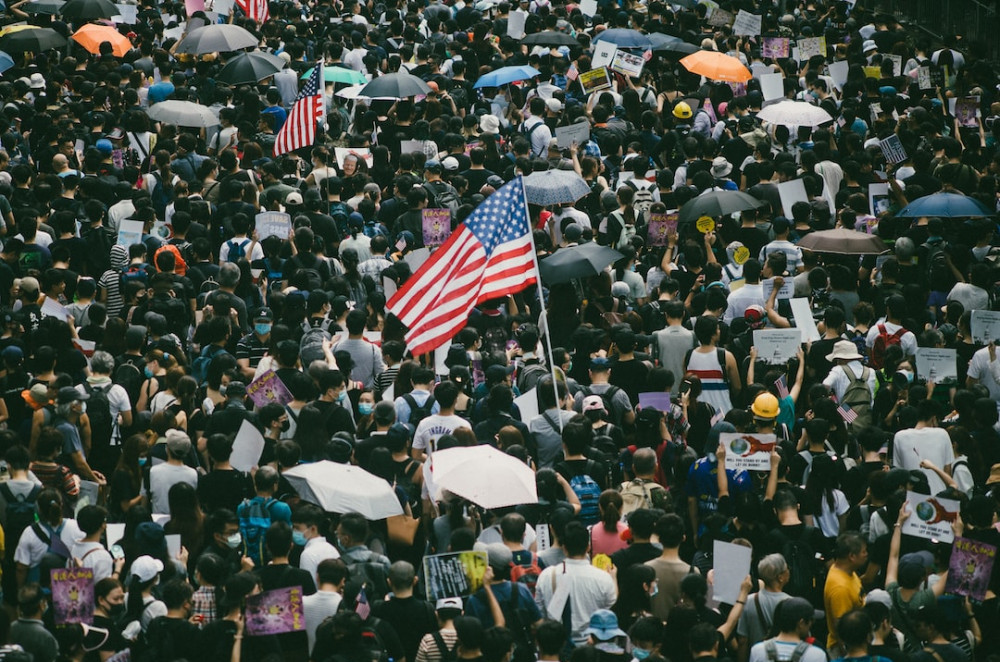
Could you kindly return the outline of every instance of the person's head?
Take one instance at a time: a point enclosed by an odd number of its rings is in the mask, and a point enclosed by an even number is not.
[[[366,544],[369,532],[369,527],[368,522],[365,517],[357,513],[347,513],[341,517],[336,530],[337,539],[342,549],[346,550],[353,547],[362,546]]]
[[[587,554],[590,544],[590,535],[588,529],[580,522],[573,521],[566,525],[562,540],[564,548],[568,557],[573,558],[582,558]]]
[[[193,593],[193,588],[188,582],[181,579],[176,579],[166,583],[161,589],[161,599],[169,611],[180,611],[185,618],[191,610],[191,604]]]
[[[655,525],[655,532],[659,538],[661,543],[665,549],[675,549],[679,548],[685,538],[684,529],[684,523],[680,516],[673,513],[669,513],[660,518]]]
[[[18,590],[17,597],[18,612],[22,618],[40,618],[46,608],[47,600],[39,583],[27,583]]]
[[[320,586],[328,585],[338,591],[342,592],[348,575],[348,569],[344,561],[339,559],[326,559],[320,562],[317,568],[317,579]]]
[[[808,637],[809,631],[813,621],[815,611],[812,605],[808,600],[798,597],[793,597],[780,602],[774,613],[774,624],[781,633],[794,635],[803,640]]]
[[[914,630],[917,636],[923,641],[933,641],[940,633],[945,632],[947,628],[945,615],[937,603],[933,603],[922,606],[914,612],[910,612]]]
[[[789,571],[786,559],[779,553],[774,553],[766,556],[758,562],[758,575],[765,584],[770,587],[780,587],[787,581]]]
[[[242,537],[240,533],[238,518],[234,512],[224,508],[220,508],[213,511],[208,517],[205,524],[205,530],[213,544],[220,549],[238,549],[242,542]]]
[[[857,570],[863,567],[867,563],[868,557],[868,546],[865,538],[856,532],[848,531],[839,535],[836,540],[834,554],[836,560],[853,570]]]
[[[393,593],[398,596],[403,592],[412,591],[416,584],[417,578],[416,571],[413,565],[409,562],[404,560],[394,562],[390,567],[388,574],[388,580],[389,586]]]
[[[566,642],[568,634],[566,628],[562,622],[551,619],[544,619],[535,629],[535,640],[539,654],[547,657],[558,656],[562,650]]]
[[[101,609],[105,614],[109,615],[113,618],[120,615],[124,609],[124,605],[125,597],[123,588],[119,580],[112,577],[106,577],[95,583],[94,592],[95,606]]]
[[[837,634],[848,651],[865,648],[869,642],[873,629],[873,624],[867,612],[861,608],[857,608],[841,616],[837,624]]]
[[[293,538],[297,544],[303,545],[310,539],[323,535],[326,519],[323,511],[317,506],[309,503],[301,502],[292,513]]]
[[[719,638],[718,633],[715,627],[708,623],[698,623],[692,627],[688,633],[688,644],[692,658],[707,657],[717,657],[718,653]]]
[[[525,518],[520,513],[509,513],[500,519],[500,531],[502,539],[505,543],[513,543],[520,544],[524,538],[527,524]]]
[[[93,505],[87,505],[80,509],[77,515],[77,523],[82,532],[88,537],[98,534],[103,530],[107,519],[107,510],[101,506]]]

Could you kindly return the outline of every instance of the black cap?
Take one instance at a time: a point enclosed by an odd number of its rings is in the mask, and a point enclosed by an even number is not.
[[[253,321],[273,321],[274,318],[273,313],[270,308],[262,307],[256,314]]]

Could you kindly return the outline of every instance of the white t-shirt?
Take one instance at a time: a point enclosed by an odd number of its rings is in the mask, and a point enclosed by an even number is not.
[[[343,598],[340,593],[333,591],[318,591],[314,594],[303,597],[303,609],[305,620],[305,624],[308,641],[308,649],[311,655],[315,641],[317,628],[326,618],[336,613]]]
[[[248,258],[251,262],[263,259],[264,255],[260,242],[252,241],[248,237],[238,238],[235,237],[223,243],[219,250],[219,263],[221,264],[228,261],[228,255],[230,251],[230,241],[238,246],[242,246],[247,241],[247,245],[243,247],[244,253],[250,252]]]
[[[15,562],[30,567],[38,565],[50,547],[38,537],[31,526],[24,529],[18,542],[14,557]],[[74,519],[64,519],[60,537],[67,550],[72,550],[78,539],[82,538],[83,534]],[[49,530],[43,525],[43,531],[49,536]]]
[[[838,489],[833,489],[834,501],[834,505],[832,509],[829,505],[825,495],[821,499],[821,512],[816,518],[817,523],[824,536],[828,538],[835,538],[840,532],[839,520],[838,518],[849,510],[849,504],[845,496],[842,491]]]
[[[170,514],[168,499],[169,490],[175,483],[186,482],[197,489],[198,475],[196,470],[185,465],[177,466],[165,462],[152,467],[150,471],[149,488],[152,514]]]
[[[437,440],[442,436],[451,434],[460,427],[471,428],[468,421],[456,415],[447,415],[433,414],[423,419],[416,428],[412,448],[425,451],[432,450]]]
[[[847,389],[850,385],[851,381],[845,370],[851,370],[855,377],[859,379],[862,377],[866,368],[858,361],[851,361],[845,366],[838,365],[833,367],[831,371],[823,381],[823,384],[832,390],[837,397],[838,401],[842,401]],[[871,394],[874,394],[876,389],[876,378],[875,371],[867,367],[868,377],[867,381]]]
[[[996,376],[997,371],[1000,370],[1000,362],[996,361],[991,363],[989,357],[989,350],[987,346],[975,352],[969,364],[967,373],[968,377],[978,380],[984,386],[988,389],[990,398],[996,401],[1000,401],[1000,383],[998,383]]]
[[[884,324],[887,333],[891,336],[904,327],[903,326],[883,320],[871,326],[866,338],[866,345],[870,350],[874,345],[875,341],[880,333],[879,325]],[[917,343],[915,335],[910,331],[906,331],[900,339],[900,343],[905,356],[915,356],[917,348]]]
[[[797,643],[795,643],[775,640],[776,655],[778,662],[787,662],[792,659]],[[800,662],[826,662],[827,658],[826,653],[821,649],[815,646],[810,646],[800,659]],[[759,642],[752,647],[750,653],[749,662],[768,662],[769,658],[766,649],[766,642]]]
[[[946,486],[942,479],[932,470],[919,467],[921,460],[926,459],[942,469],[954,463],[955,458],[950,438],[947,432],[941,428],[926,427],[928,428],[900,430],[896,433],[893,442],[893,466],[911,470],[917,469],[922,471],[927,477],[932,495],[944,490]]]
[[[75,544],[71,549],[74,559],[80,560],[80,566],[84,568],[92,568],[95,582],[111,576],[113,572],[113,557],[100,542],[81,542]]]
[[[324,560],[341,558],[338,550],[323,537],[317,537],[309,540],[304,548],[299,560],[299,568],[308,572],[313,576],[314,581],[318,585],[317,569],[319,564]]]

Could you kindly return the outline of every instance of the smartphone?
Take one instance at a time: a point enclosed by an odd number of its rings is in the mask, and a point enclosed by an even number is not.
[[[110,551],[114,560],[124,559],[125,554],[121,546],[117,544],[113,544]]]

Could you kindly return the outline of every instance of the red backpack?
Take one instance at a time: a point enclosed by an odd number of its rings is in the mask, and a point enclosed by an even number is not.
[[[538,578],[541,573],[541,569],[538,563],[538,559],[537,554],[532,553],[530,565],[522,565],[512,562],[510,565],[510,578],[511,582],[524,584],[528,587],[532,595],[534,595]]]
[[[879,324],[877,328],[879,332],[874,342],[870,352],[870,366],[876,369],[881,369],[884,365],[885,353],[890,346],[897,345],[901,345],[902,338],[908,330],[902,327],[891,335],[884,324]]]

